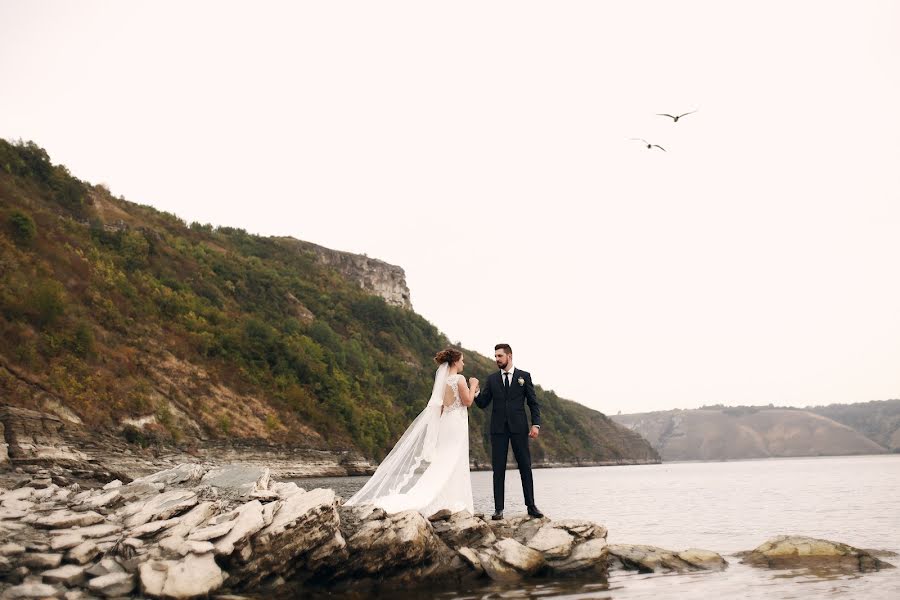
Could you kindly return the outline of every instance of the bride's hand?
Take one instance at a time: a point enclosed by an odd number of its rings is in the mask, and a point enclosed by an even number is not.
[[[469,380],[469,385],[471,389],[478,389],[479,384],[479,380],[478,379],[474,377],[470,377]]]

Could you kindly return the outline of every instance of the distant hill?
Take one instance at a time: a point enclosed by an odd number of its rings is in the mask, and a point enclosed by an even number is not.
[[[881,401],[874,401],[852,404],[834,404],[826,406],[806,407],[809,411],[829,418],[855,429],[869,438],[892,452],[900,452],[900,399]]]
[[[256,236],[237,228],[185,222],[175,215],[112,196],[106,188],[82,182],[33,143],[0,142],[0,402],[48,412],[96,431],[112,432],[139,446],[170,444],[189,447],[226,440],[250,440],[328,450],[349,450],[378,461],[421,409],[430,391],[435,367],[431,356],[450,342],[444,334],[413,310],[402,269],[368,257],[328,249],[294,239]],[[537,464],[659,461],[658,454],[638,435],[612,422],[604,415],[539,388],[545,426],[532,451]],[[489,463],[484,411],[474,408],[470,413],[473,462]],[[467,350],[467,374],[482,376],[495,368],[490,359]]]
[[[768,407],[709,407],[693,410],[677,410],[613,416],[614,420],[640,434],[658,450],[664,460],[722,460],[756,458],[868,454],[885,453],[886,448],[852,428],[829,418],[806,410]]]

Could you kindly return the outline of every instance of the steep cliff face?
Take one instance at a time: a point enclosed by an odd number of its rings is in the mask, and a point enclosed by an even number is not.
[[[381,297],[389,304],[412,310],[410,291],[406,283],[404,270],[400,267],[366,256],[331,249],[308,242],[288,237],[279,237],[280,241],[301,251],[313,254],[319,263],[337,271],[348,279],[357,283],[363,290]]]

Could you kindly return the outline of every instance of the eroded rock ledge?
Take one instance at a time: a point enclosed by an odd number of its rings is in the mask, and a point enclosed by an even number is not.
[[[441,512],[428,519],[413,511],[389,515],[378,509],[344,507],[331,489],[304,490],[294,483],[274,481],[265,467],[183,464],[127,483],[115,480],[95,489],[83,489],[76,483],[60,487],[47,472],[36,469],[13,489],[0,489],[0,586],[2,598],[57,597],[80,590],[92,596],[111,597],[140,593],[153,598],[194,598],[216,593],[262,593],[290,582],[295,585],[324,586],[373,581],[403,584],[485,578],[505,581],[534,576],[560,576],[578,574],[605,579],[607,557],[606,528],[592,522],[576,520],[556,521],[518,517],[494,523],[465,512]]]

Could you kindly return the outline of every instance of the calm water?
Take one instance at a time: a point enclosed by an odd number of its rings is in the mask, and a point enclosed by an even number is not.
[[[782,534],[808,535],[845,542],[858,547],[900,552],[900,455],[879,456],[787,459],[706,463],[668,463],[659,465],[536,470],[534,476],[537,505],[551,518],[586,518],[608,526],[610,543],[648,544],[675,550],[697,547],[723,553],[731,564],[725,572],[678,575],[641,575],[613,572],[608,586],[573,582],[553,584],[486,585],[477,589],[434,592],[429,598],[608,598],[616,600],[663,598],[707,599],[712,598],[855,598],[877,600],[900,600],[900,568],[859,576],[818,576],[807,573],[750,569],[727,554],[756,547],[770,537]],[[476,472],[472,474],[475,509],[490,514],[493,508],[490,472]],[[303,487],[332,487],[346,499],[362,486],[366,477],[299,480]],[[507,472],[507,515],[524,512],[517,470]],[[394,599],[422,597],[421,593],[411,594],[384,591],[380,597]],[[900,567],[900,558],[887,556],[886,560]]]

